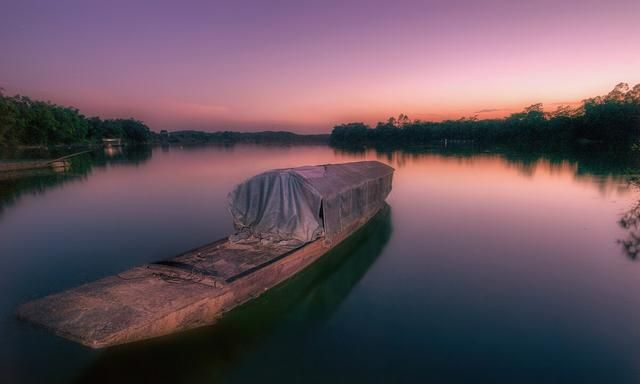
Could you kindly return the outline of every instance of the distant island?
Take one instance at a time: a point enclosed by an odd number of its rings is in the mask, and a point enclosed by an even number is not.
[[[640,143],[640,83],[632,88],[625,83],[619,83],[608,95],[585,99],[577,109],[562,105],[554,112],[545,112],[540,104],[531,105],[522,111],[501,119],[486,119],[480,120],[474,117],[438,122],[411,120],[403,113],[397,118],[390,118],[385,122],[380,122],[373,128],[361,122],[356,122],[338,125],[334,127],[330,137],[331,144],[340,147],[369,147],[402,148],[441,141],[448,142],[472,142],[482,144],[494,144],[551,147],[583,142],[596,142],[611,147],[622,148],[637,147]]]
[[[285,131],[240,132],[232,131],[210,132],[206,132],[190,130],[172,132],[162,131],[155,139],[161,143],[190,145],[188,144],[197,144],[220,143],[220,144],[231,143],[296,144],[329,144],[330,134],[297,134]]]

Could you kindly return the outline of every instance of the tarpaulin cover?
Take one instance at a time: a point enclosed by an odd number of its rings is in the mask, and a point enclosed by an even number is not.
[[[241,234],[271,242],[283,242],[303,244],[323,236],[330,241],[344,229],[362,219],[370,216],[381,208],[392,187],[393,168],[376,161],[364,161],[341,164],[333,164],[273,170],[258,175],[240,184],[229,194],[228,198],[235,228],[238,232],[236,239],[242,238]]]

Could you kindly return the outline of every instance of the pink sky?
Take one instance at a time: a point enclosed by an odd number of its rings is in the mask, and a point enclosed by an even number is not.
[[[522,2],[495,0],[481,2],[459,1],[239,1],[173,2],[110,1],[103,4],[87,1],[21,1],[4,5],[0,18],[0,85],[8,94],[21,94],[79,108],[84,114],[105,117],[137,117],[154,129],[250,130],[283,129],[301,132],[329,132],[334,123],[361,121],[372,123],[403,112],[414,119],[433,120],[469,116],[486,109],[494,112],[479,113],[479,118],[503,115],[535,102],[543,102],[548,110],[556,109],[556,103],[572,102],[607,92],[618,82],[640,83],[640,1],[532,1]]]

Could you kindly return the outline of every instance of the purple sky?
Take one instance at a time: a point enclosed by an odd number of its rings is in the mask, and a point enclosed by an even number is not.
[[[19,93],[79,108],[85,114],[106,117],[137,117],[155,129],[255,130],[280,128],[302,132],[328,132],[335,123],[349,121],[374,122],[402,112],[419,119],[455,118],[480,112],[479,117],[499,116],[534,102],[543,102],[549,111],[564,103],[608,92],[617,82],[639,83],[640,75],[640,1],[462,1],[182,1],[40,1],[18,0],[4,2],[0,16],[0,85],[10,94]]]

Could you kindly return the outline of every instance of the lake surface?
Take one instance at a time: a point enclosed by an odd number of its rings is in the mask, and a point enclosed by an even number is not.
[[[363,382],[512,383],[628,383],[640,381],[640,263],[636,261],[634,237],[640,234],[633,225],[639,193],[621,174],[640,165],[633,156],[582,154],[546,156],[445,148],[408,153],[346,152],[323,146],[273,146],[241,145],[114,150],[76,158],[67,173],[38,172],[15,179],[0,180],[0,382],[187,382]],[[17,320],[13,315],[18,304],[148,262],[162,259],[231,234],[232,227],[225,196],[235,184],[266,169],[377,158],[396,168],[393,190],[388,199],[391,210],[304,273],[248,305],[227,315],[219,324],[186,333],[100,351],[90,350]]]

